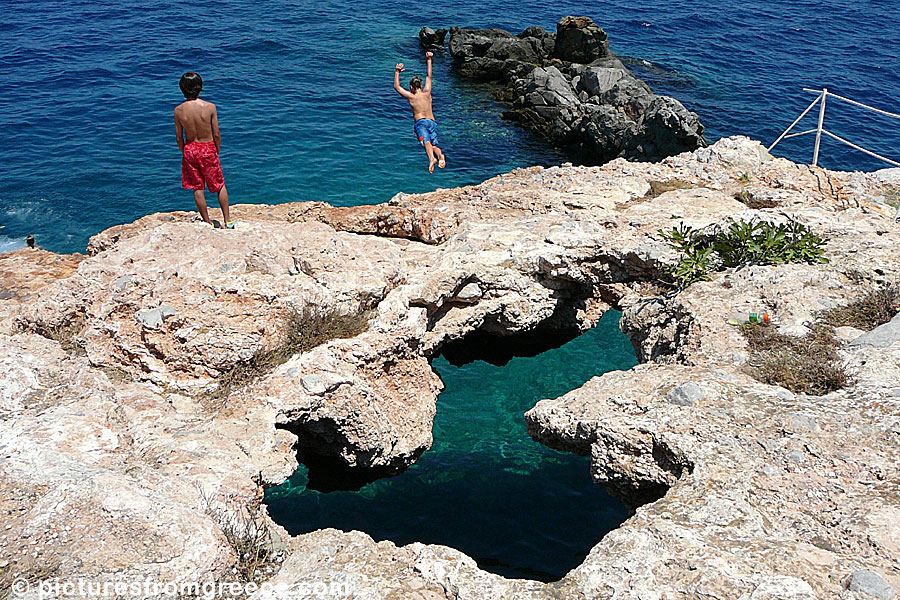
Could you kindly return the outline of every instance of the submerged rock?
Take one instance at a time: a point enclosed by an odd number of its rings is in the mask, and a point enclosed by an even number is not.
[[[555,35],[535,26],[516,36],[499,29],[471,29],[451,28],[450,51],[458,71],[463,75],[481,80],[498,81],[506,86],[504,96],[513,104],[506,116],[542,134],[554,143],[578,152],[588,163],[602,163],[617,157],[646,160],[654,160],[706,146],[699,117],[673,98],[654,95],[646,84],[634,77],[610,49],[606,33],[587,17],[565,17],[559,21]]]
[[[447,29],[441,29],[435,30],[426,26],[419,31],[418,38],[423,48],[433,51],[444,48],[444,41],[448,31]]]

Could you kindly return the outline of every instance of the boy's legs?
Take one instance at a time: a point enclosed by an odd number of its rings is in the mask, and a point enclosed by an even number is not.
[[[435,156],[435,148],[430,141],[424,141],[423,144],[427,155],[429,160],[429,165],[428,169],[430,173],[433,173],[435,164],[439,161]]]
[[[433,145],[434,153],[438,160],[438,166],[443,169],[446,165],[446,161],[444,155],[442,151],[439,146]]]
[[[223,184],[219,191],[217,193],[218,200],[223,214],[223,226],[230,222],[229,202],[227,190],[225,185]]]
[[[194,198],[197,208],[204,222],[208,224],[212,225],[208,213],[205,197],[204,189],[193,189]]]

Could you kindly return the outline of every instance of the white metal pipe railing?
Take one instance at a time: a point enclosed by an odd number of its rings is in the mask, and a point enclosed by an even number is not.
[[[773,143],[768,149],[770,151],[781,141],[787,137],[793,137],[804,134],[792,134],[792,136],[786,135],[799,123],[821,99],[821,96],[815,99],[788,128]],[[809,133],[815,130],[811,130],[803,133]]]
[[[831,137],[836,140],[841,142],[868,155],[886,162],[898,167],[900,167],[900,162],[898,162],[866,149],[828,131],[822,128],[822,133]]]
[[[805,135],[816,132],[818,130],[814,129],[810,129],[802,132],[794,133],[787,135],[784,136],[784,139],[788,139]]]
[[[829,96],[887,117],[900,119],[900,114],[887,111],[829,92],[827,88],[823,87],[822,91],[803,87],[803,91],[817,94],[817,97],[768,148],[769,152],[783,140],[806,135],[812,133],[816,133],[812,164],[813,167],[817,166],[822,134],[826,135],[837,141],[877,159],[900,168],[900,162],[886,157],[867,149],[829,131],[824,128],[824,123],[826,103]],[[817,128],[797,133],[790,133],[793,128],[809,113],[816,104],[820,105]],[[892,220],[900,222],[900,207],[899,206]]]
[[[825,110],[828,97],[832,97],[879,114],[893,118],[900,119],[900,114],[895,113],[876,108],[860,102],[829,92],[827,88],[818,90],[803,87],[803,91],[817,94],[818,96],[784,132],[768,147],[769,152],[783,140],[806,135],[812,133],[816,133],[813,156],[812,166],[817,166],[820,152],[821,138],[823,134],[828,136],[848,146],[894,166],[900,167],[900,162],[896,161],[864,148],[824,129]],[[789,133],[818,103],[819,105],[818,123],[816,128],[797,133]],[[897,214],[900,216],[900,209]]]
[[[827,88],[823,88],[820,105],[817,129],[814,150],[812,166],[816,166],[818,161],[821,139],[825,114],[826,103],[828,94]]]
[[[828,95],[846,102],[889,117],[900,119],[900,114],[894,113],[873,107],[863,103],[838,95],[831,92],[827,92]],[[807,88],[803,88],[803,91],[812,92],[820,94],[828,90],[815,90]]]

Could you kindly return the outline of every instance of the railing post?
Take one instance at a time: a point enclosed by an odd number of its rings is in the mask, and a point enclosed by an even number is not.
[[[818,123],[812,165],[813,167],[817,166],[818,159],[825,112],[827,95],[828,93],[827,88],[823,88],[821,99],[821,103],[819,113]]]

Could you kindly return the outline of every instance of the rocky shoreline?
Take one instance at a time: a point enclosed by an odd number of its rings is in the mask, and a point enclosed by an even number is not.
[[[844,343],[838,351],[854,383],[822,397],[808,396],[758,382],[749,368],[748,342],[722,315],[765,307],[783,333],[798,335],[825,309],[847,305],[860,292],[900,280],[897,227],[891,220],[900,177],[896,169],[870,174],[829,172],[770,157],[758,143],[739,136],[653,164],[614,160],[602,167],[524,168],[474,186],[417,195],[400,194],[383,205],[336,208],[320,202],[236,206],[237,230],[214,231],[183,212],[155,214],[95,235],[85,256],[25,249],[0,255],[0,565],[4,575],[104,582],[234,581],[244,571],[232,524],[250,519],[266,528],[271,561],[263,572],[269,585],[253,598],[313,598],[308,582],[343,582],[342,598],[890,598],[900,586],[900,387],[900,333],[887,324],[873,343]],[[557,399],[542,400],[525,416],[530,435],[551,447],[591,456],[591,476],[637,506],[634,516],[602,540],[576,569],[554,584],[506,579],[480,570],[472,559],[448,547],[375,542],[364,533],[323,530],[293,538],[269,519],[261,502],[263,488],[283,482],[297,467],[297,447],[307,445],[354,468],[402,470],[430,446],[435,401],[442,385],[428,362],[443,346],[475,335],[587,329],[611,306],[623,310],[622,325],[645,363],[628,371],[608,373]],[[778,220],[795,217],[827,239],[828,264],[784,264],[725,270],[678,292],[660,282],[677,255],[656,233],[679,222],[705,228],[735,217]],[[293,354],[214,400],[209,395],[229,374],[282,344],[286,320],[312,311],[363,316],[366,331]],[[857,339],[863,331],[842,331],[845,340]],[[772,208],[749,208],[748,197]]]
[[[620,157],[636,160],[656,160],[707,145],[699,117],[673,98],[654,94],[646,84],[634,76],[611,50],[606,33],[589,18],[569,16],[559,20],[555,34],[532,26],[516,36],[500,29],[450,29],[449,50],[458,73],[477,80],[498,82],[503,88],[501,96],[513,105],[503,116],[539,133],[556,145],[577,154],[583,164],[599,164]],[[433,48],[443,43],[443,35],[424,28],[419,37],[424,47]]]

